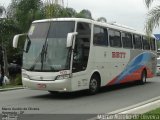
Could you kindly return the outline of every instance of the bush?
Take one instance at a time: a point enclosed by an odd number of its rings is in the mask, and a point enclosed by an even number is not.
[[[17,74],[15,80],[15,85],[22,85],[22,79],[21,74]]]

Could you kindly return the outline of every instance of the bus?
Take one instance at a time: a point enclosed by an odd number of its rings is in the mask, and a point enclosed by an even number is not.
[[[158,49],[157,50],[157,57],[160,57],[160,48]]]
[[[55,19],[51,19],[37,20],[33,22],[28,32],[23,34],[15,35],[13,42],[13,47],[16,48],[18,47],[18,41],[21,36],[26,36],[26,42],[25,40],[23,59],[22,74],[22,78],[23,86],[26,88],[49,91],[50,93],[59,92],[70,92],[84,90],[88,90],[88,93],[93,94],[97,93],[101,86],[107,86],[129,82],[138,81],[142,84],[146,83],[146,78],[152,78],[156,73],[156,61],[157,57],[156,52],[156,41],[154,37],[150,37],[150,39],[144,34],[137,31],[128,27],[119,25],[99,22],[92,20],[81,18],[57,18]]]

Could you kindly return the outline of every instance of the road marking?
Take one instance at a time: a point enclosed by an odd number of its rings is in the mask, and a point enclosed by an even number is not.
[[[151,99],[137,104],[124,108],[108,113],[111,114],[117,114],[127,111],[137,108],[139,108],[145,105],[153,103],[160,100],[160,96],[156,97]]]
[[[109,113],[105,113],[108,114],[131,114],[129,113],[136,114],[136,113],[141,114],[147,112],[153,109],[155,109],[159,107],[160,107],[160,96],[156,97],[151,99],[137,104],[124,108],[114,111],[113,111]],[[88,119],[89,120],[97,120],[97,115],[96,117]]]
[[[157,108],[160,107],[160,100],[159,100],[152,102],[138,107],[125,111],[124,111],[120,113],[117,114],[130,114],[128,113],[137,114],[141,114],[145,113],[149,111]]]

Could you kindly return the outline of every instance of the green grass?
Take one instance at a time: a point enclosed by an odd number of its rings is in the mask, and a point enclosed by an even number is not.
[[[10,85],[6,85],[0,86],[0,89],[11,88],[18,87],[22,87],[22,85],[16,85],[8,84]]]
[[[154,110],[146,113],[147,114],[159,114],[160,116],[160,108],[158,108]]]
[[[160,108],[158,108],[156,109],[151,111],[141,115],[138,115],[140,116],[136,119],[131,119],[134,120],[160,120]]]
[[[18,87],[22,87],[22,83],[21,74],[16,74],[15,76],[9,77],[10,81],[10,83],[6,85],[0,86],[0,89],[11,88]]]

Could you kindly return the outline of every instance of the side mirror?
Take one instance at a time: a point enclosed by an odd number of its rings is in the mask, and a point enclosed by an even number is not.
[[[13,39],[13,47],[16,48],[17,48],[19,37],[19,35],[15,35]]]
[[[13,47],[16,48],[17,48],[18,44],[19,37],[22,36],[27,35],[25,34],[17,34],[19,35],[15,35],[13,39]]]
[[[77,32],[72,32],[74,33],[68,33],[67,38],[67,42],[66,46],[67,48],[72,46],[74,36],[78,34]]]

